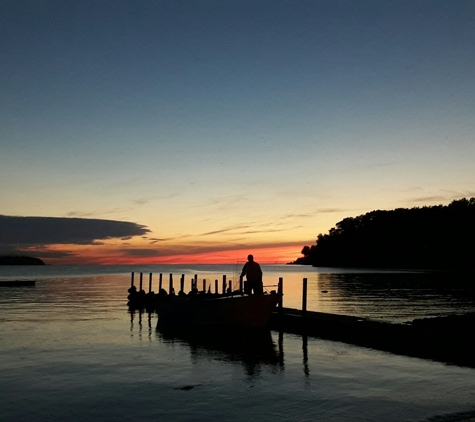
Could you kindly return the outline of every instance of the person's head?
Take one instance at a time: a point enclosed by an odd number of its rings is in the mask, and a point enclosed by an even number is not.
[[[248,261],[251,261],[252,262],[254,258],[252,254],[249,254],[248,257]]]

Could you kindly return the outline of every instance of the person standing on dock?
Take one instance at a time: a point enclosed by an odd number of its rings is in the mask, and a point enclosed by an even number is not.
[[[244,266],[241,273],[240,277],[241,281],[246,274],[246,281],[244,284],[244,293],[249,295],[253,291],[254,294],[263,294],[262,270],[259,264],[255,262],[252,254],[248,255],[248,260]]]

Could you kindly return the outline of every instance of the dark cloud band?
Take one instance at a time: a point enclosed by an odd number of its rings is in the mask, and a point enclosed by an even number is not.
[[[115,238],[124,238],[145,235],[151,231],[145,226],[135,223],[123,221],[95,219],[73,218],[41,217],[26,217],[6,216],[0,215],[0,246],[22,246],[41,245],[64,244],[79,244],[83,245],[96,244],[98,240],[103,240]]]

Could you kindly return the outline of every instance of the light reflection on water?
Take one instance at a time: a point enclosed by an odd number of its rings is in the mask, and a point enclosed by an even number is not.
[[[376,274],[317,274],[315,284],[309,284],[308,301],[315,310],[326,312],[402,322],[420,318],[475,312],[475,287],[470,278],[456,274],[399,273]]]
[[[419,272],[400,272],[327,268],[315,268],[306,266],[263,265],[264,283],[268,291],[276,288],[279,278],[284,278],[284,306],[301,309],[302,303],[302,278],[308,278],[308,299],[307,306],[309,310],[357,316],[401,322],[417,318],[439,316],[457,313],[475,312],[475,289],[472,276],[444,273],[439,274]],[[221,290],[222,275],[226,275],[227,281],[232,280],[236,288],[240,266],[232,265],[184,265],[136,266],[47,267],[0,267],[0,279],[24,279],[33,278],[39,281],[55,280],[53,291],[48,294],[55,296],[57,287],[67,286],[68,297],[73,301],[75,294],[81,301],[102,300],[104,306],[109,306],[112,300],[123,301],[123,291],[114,298],[110,297],[110,287],[103,285],[103,291],[92,288],[89,292],[75,289],[74,285],[79,276],[91,276],[92,283],[104,283],[104,275],[115,275],[110,284],[121,284],[124,288],[130,284],[130,272],[135,271],[135,285],[139,284],[139,273],[143,272],[143,289],[148,290],[149,273],[153,275],[152,289],[158,292],[158,274],[163,273],[163,286],[168,289],[169,274],[173,274],[176,290],[182,273],[185,277],[185,289],[189,288],[190,283],[195,274],[198,276],[198,286],[202,288],[204,278],[213,291],[217,279]],[[12,296],[10,301],[23,300],[22,295],[17,298]]]
[[[38,280],[36,287],[0,289],[0,392],[2,399],[1,420],[43,421],[64,418],[71,421],[94,420],[126,420],[151,418],[176,421],[203,420],[242,421],[257,418],[268,420],[382,421],[421,420],[437,415],[444,421],[457,420],[457,414],[475,416],[475,370],[406,357],[315,338],[304,339],[298,336],[266,331],[250,336],[230,331],[208,336],[201,333],[172,332],[157,328],[156,314],[127,312],[125,296],[130,282],[129,274],[79,277],[60,276]],[[323,304],[353,295],[347,278],[326,278],[317,274],[317,288],[314,293],[323,295]],[[363,296],[371,293],[371,282],[361,281],[356,290]],[[295,278],[295,302],[300,299],[299,273]],[[292,277],[289,272],[284,275],[286,286],[292,291]],[[292,293],[287,293],[285,300],[291,301]],[[337,309],[337,305],[328,305],[328,309]],[[316,280],[309,277],[309,286]]]

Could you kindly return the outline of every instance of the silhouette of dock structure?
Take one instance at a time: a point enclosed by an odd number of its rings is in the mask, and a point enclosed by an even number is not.
[[[455,315],[444,317],[415,320],[410,323],[395,323],[374,320],[352,316],[311,311],[307,311],[307,279],[303,278],[302,309],[287,308],[283,306],[284,296],[272,314],[268,323],[268,327],[281,333],[291,333],[300,335],[305,338],[309,336],[352,344],[402,355],[434,360],[451,364],[475,367],[475,314]],[[242,284],[238,289],[233,291],[232,281],[223,276],[221,293],[218,293],[219,281],[215,279],[215,292],[211,293],[210,285],[203,279],[203,289],[197,292],[198,279],[196,274],[191,283],[191,292],[198,294],[212,294],[216,295],[237,294],[242,294]],[[149,277],[149,293],[143,292],[143,276],[140,272],[140,289],[142,298],[152,294],[152,273]],[[174,294],[173,277],[170,273],[168,291]],[[283,278],[279,278],[277,286],[278,291],[284,293]],[[163,277],[160,273],[159,280],[159,292],[163,290]],[[180,280],[180,292],[184,292],[184,274]],[[134,288],[134,276],[132,272],[131,288]]]

